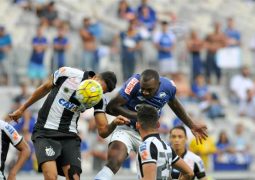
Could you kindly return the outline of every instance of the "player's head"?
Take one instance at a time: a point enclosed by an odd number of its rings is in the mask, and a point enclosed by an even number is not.
[[[156,93],[159,87],[160,83],[159,79],[159,75],[157,71],[150,69],[146,69],[148,70],[143,71],[141,75],[140,84],[141,88],[141,92],[144,98],[152,98]]]
[[[156,108],[150,105],[146,104],[141,104],[136,106],[137,114],[137,125],[136,125],[138,130],[140,130],[141,129],[146,131],[153,130],[157,129],[159,126],[158,118],[159,120],[158,112]]]
[[[116,86],[117,80],[115,73],[110,71],[105,71],[107,72],[104,72],[97,74],[93,77],[93,79],[99,82],[102,87],[104,93],[113,91],[114,90]]]
[[[171,145],[175,151],[180,150],[181,150],[185,149],[187,138],[187,134],[185,128],[182,126],[177,126],[173,128],[170,131],[170,141]]]

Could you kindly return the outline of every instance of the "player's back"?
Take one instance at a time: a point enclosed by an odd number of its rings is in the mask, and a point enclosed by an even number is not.
[[[172,164],[178,160],[179,158],[167,143],[161,140],[159,134],[152,134],[144,138],[144,142],[139,146],[139,150],[137,159],[138,177],[140,179],[144,176],[143,174],[142,165],[146,163],[156,163],[157,167],[157,180],[166,180],[169,178],[170,174],[171,164]]]

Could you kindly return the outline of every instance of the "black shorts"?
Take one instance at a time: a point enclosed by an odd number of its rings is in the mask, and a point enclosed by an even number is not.
[[[43,137],[39,136],[41,137],[36,137],[32,138],[38,163],[38,171],[42,173],[41,164],[48,161],[56,161],[58,173],[59,175],[64,176],[63,172],[62,167],[68,165],[77,167],[79,170],[81,174],[82,171],[81,166],[81,162],[80,139],[77,137],[69,137],[57,138]]]

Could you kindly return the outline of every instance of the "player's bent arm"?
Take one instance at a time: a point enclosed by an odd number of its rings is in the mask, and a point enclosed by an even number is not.
[[[142,165],[143,171],[144,178],[143,176],[142,180],[155,180],[157,176],[157,168],[156,163],[146,163]]]
[[[34,103],[45,96],[47,94],[48,94],[53,87],[53,74],[47,81],[37,88],[29,98],[19,109],[14,112],[10,114],[9,113],[9,117],[13,120],[18,120],[22,115],[25,110]]]
[[[121,125],[128,124],[130,121],[126,118],[122,116],[117,116],[109,125],[108,122],[107,118],[105,114],[106,113],[101,112],[94,114],[95,118],[96,126],[98,130],[98,133],[100,137],[105,138],[109,136],[115,129],[117,125]]]
[[[10,177],[15,177],[18,172],[22,167],[23,165],[29,157],[30,156],[30,152],[31,152],[29,147],[27,143],[26,143],[24,139],[22,139],[20,143],[17,146],[16,144],[16,148],[20,151],[18,158],[18,159],[13,167],[10,171],[8,177],[8,179],[13,179]]]
[[[194,124],[190,117],[185,110],[183,106],[180,102],[175,96],[174,99],[168,102],[168,104],[170,107],[174,112],[180,119],[181,121],[190,128],[193,129],[191,128],[195,125]]]
[[[122,115],[128,118],[132,119],[136,119],[137,115],[137,113],[129,110],[128,109],[123,107],[127,102],[128,101],[119,94],[117,96],[112,99],[111,100],[108,104],[106,108],[106,112],[111,115],[117,116],[118,115]]]
[[[181,173],[180,178],[179,176],[179,180],[192,180],[192,179],[194,176],[194,172],[192,170],[185,162],[182,158],[179,158],[173,165],[172,163],[173,168],[174,168],[180,171]]]

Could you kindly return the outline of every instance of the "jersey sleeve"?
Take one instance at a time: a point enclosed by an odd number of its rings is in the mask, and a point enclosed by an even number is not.
[[[61,68],[55,71],[53,75],[53,81],[54,85],[57,85],[58,84],[58,80],[62,78],[63,77],[69,77],[72,73],[72,68],[68,67],[61,67]]]
[[[172,154],[172,160],[171,164],[173,164],[179,160],[179,157],[176,153],[172,148],[171,146]]]
[[[206,177],[206,175],[203,161],[202,160],[199,156],[198,158],[195,162],[194,173],[195,175],[198,179]]]
[[[174,82],[175,81],[173,81],[169,79],[165,78],[163,82],[164,82],[164,85],[165,89],[169,96],[169,101],[173,100],[175,98],[176,92],[177,91],[176,86]]]
[[[1,124],[2,128],[5,133],[9,138],[11,142],[14,146],[18,145],[22,140],[22,136],[20,136],[16,130],[15,131],[14,127],[7,123],[2,121]]]
[[[135,75],[133,76],[126,81],[122,87],[119,92],[120,96],[121,96],[128,101],[129,100],[135,95],[137,94],[140,88],[138,75]]]
[[[157,161],[157,149],[154,143],[143,142],[140,146],[139,149],[139,155],[141,158],[141,164],[150,163],[156,163]]]
[[[99,113],[105,113],[107,104],[108,104],[107,100],[104,96],[96,106],[94,106],[94,114]]]

